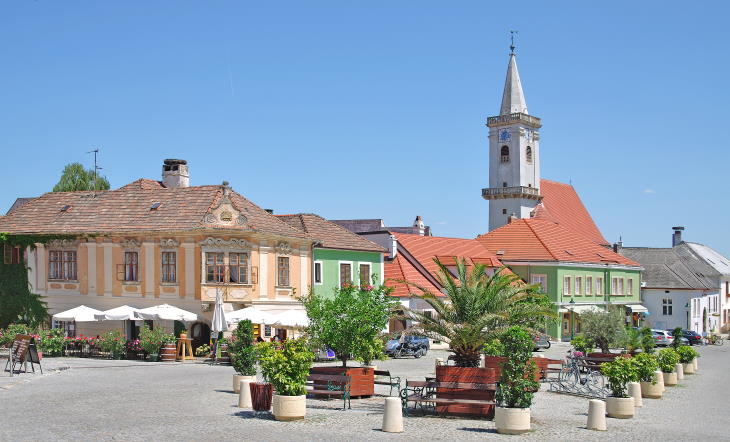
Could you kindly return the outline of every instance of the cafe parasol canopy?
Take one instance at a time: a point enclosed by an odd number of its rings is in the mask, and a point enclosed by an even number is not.
[[[141,319],[150,320],[166,320],[173,321],[192,322],[197,320],[197,315],[193,313],[173,306],[168,304],[164,304],[155,306],[139,310],[137,314]]]
[[[69,321],[82,322],[93,322],[98,320],[95,315],[104,313],[102,311],[98,310],[82,305],[81,306],[62,312],[53,315],[53,319],[60,321],[64,321],[71,322]]]

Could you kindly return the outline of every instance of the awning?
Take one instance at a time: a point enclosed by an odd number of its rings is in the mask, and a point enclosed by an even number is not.
[[[601,311],[599,312],[605,311],[603,307],[595,304],[576,304],[572,307],[568,306],[564,306],[558,309],[558,313],[568,313],[572,310],[574,313],[579,315],[586,312],[591,311]]]
[[[643,313],[648,312],[648,310],[645,306],[638,304],[634,305],[627,305],[631,310],[632,312],[637,313]]]
[[[99,314],[95,314],[96,320],[135,320],[139,319],[136,313],[140,310],[135,308],[127,305],[122,306],[118,307],[104,311]]]
[[[95,315],[103,313],[99,310],[95,309],[81,305],[81,306],[62,312],[53,315],[53,319],[60,321],[91,322],[97,321]]]
[[[166,304],[155,306],[139,310],[137,314],[143,319],[152,320],[176,320],[186,322],[192,322],[197,320],[197,315],[179,308]]]
[[[292,310],[287,310],[275,316],[273,325],[278,328],[299,328],[309,326],[309,319],[305,310],[298,310],[290,309]]]
[[[275,322],[275,318],[273,314],[260,310],[255,307],[249,307],[238,310],[226,314],[226,320],[230,323],[236,323],[242,320],[248,319],[255,324],[263,324],[270,325]]]

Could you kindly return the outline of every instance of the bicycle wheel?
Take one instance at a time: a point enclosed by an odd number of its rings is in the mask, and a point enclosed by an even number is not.
[[[724,342],[724,339],[721,337],[716,337],[714,344],[718,346],[722,346]]]

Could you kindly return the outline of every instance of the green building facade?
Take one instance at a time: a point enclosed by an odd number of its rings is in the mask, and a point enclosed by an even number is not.
[[[321,296],[334,296],[334,290],[346,282],[357,285],[378,283],[382,283],[383,267],[383,253],[352,250],[313,248],[313,266],[312,289],[315,294]]]

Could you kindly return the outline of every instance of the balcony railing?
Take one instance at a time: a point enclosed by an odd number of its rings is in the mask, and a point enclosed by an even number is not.
[[[516,186],[514,187],[508,187],[486,188],[482,188],[482,197],[485,199],[520,198],[537,199],[542,199],[538,189],[533,187]]]
[[[510,113],[512,114],[501,115],[487,118],[487,126],[490,127],[510,124],[514,122],[523,122],[528,124],[536,128],[541,127],[541,119],[527,114],[521,113]]]

